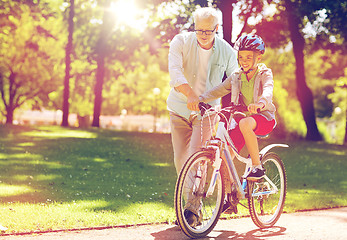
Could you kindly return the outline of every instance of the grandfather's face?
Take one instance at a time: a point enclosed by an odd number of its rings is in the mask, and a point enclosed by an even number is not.
[[[209,49],[213,46],[215,35],[218,29],[218,24],[216,25],[213,20],[213,18],[208,18],[206,19],[196,19],[195,26],[195,30],[198,42],[200,46],[204,49]]]

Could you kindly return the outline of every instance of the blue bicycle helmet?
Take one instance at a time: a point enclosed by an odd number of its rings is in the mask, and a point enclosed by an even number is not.
[[[261,37],[257,35],[243,35],[245,36],[241,36],[236,42],[234,46],[234,48],[238,51],[246,50],[253,51],[258,51],[262,54],[264,54],[265,50],[265,45]]]

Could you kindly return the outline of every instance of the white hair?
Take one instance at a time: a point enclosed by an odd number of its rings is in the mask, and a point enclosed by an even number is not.
[[[198,19],[206,19],[213,18],[213,21],[214,25],[218,24],[218,14],[216,9],[211,7],[205,7],[201,8],[198,8],[198,9],[194,11],[193,16],[194,22],[196,23]]]

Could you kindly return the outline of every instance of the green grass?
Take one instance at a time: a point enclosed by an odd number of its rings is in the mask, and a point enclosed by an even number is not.
[[[98,129],[83,129],[63,128],[56,126],[40,127],[0,126],[0,223],[9,229],[7,233],[119,225],[153,222],[171,222],[176,219],[173,207],[174,189],[176,178],[176,172],[173,165],[173,157],[170,135],[142,133],[120,132]],[[288,191],[285,212],[294,212],[298,210],[343,206],[347,206],[347,182],[345,176],[347,147],[304,141],[289,141],[290,149],[277,149],[285,163],[288,177]],[[263,143],[278,142],[287,142],[271,139]],[[248,213],[241,208],[241,213]]]

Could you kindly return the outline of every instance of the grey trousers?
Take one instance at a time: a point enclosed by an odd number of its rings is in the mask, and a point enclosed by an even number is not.
[[[211,126],[214,127],[216,122],[215,118],[213,117],[200,120],[197,115],[191,115],[189,119],[187,119],[170,111],[170,115],[171,135],[174,154],[174,162],[176,170],[178,176],[184,164],[192,154],[199,150],[203,145],[212,135]],[[212,125],[210,121],[214,121]]]

